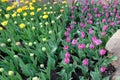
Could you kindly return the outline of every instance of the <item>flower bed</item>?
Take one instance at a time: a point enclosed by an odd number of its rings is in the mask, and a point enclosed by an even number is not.
[[[3,80],[60,80],[109,80],[112,75],[104,75],[109,68],[113,68],[110,65],[111,61],[116,60],[116,56],[108,57],[107,51],[104,48],[107,41],[116,30],[119,29],[120,19],[119,4],[118,0],[110,4],[109,6],[104,4],[97,5],[93,3],[86,1],[85,6],[79,4],[73,0],[73,3],[71,7],[68,6],[64,0],[62,3],[53,2],[53,4],[49,3],[44,4],[39,1],[33,0],[29,3],[28,1],[22,2],[23,6],[18,7],[16,2],[13,3],[13,5],[8,5],[7,0],[0,0],[0,23],[1,21],[0,30],[0,58],[0,79]]]

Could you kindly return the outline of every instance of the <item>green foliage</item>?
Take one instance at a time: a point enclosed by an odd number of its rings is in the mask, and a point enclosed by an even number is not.
[[[5,2],[1,2],[5,0],[0,0],[0,55],[0,80],[24,80],[22,79],[29,80],[51,80],[52,77],[56,80],[74,80],[75,77],[80,80],[109,80],[110,76],[104,77],[103,76],[101,71],[100,70],[101,66],[107,67],[111,62],[118,59],[116,56],[109,57],[106,53],[106,55],[100,55],[100,49],[104,48],[107,41],[112,35],[114,33],[120,28],[118,23],[117,25],[118,18],[116,18],[116,13],[113,13],[113,16],[109,16],[107,19],[105,14],[100,17],[96,17],[97,13],[100,14],[105,11],[102,7],[101,5],[95,5],[89,4],[89,9],[86,9],[82,14],[83,7],[86,7],[81,5],[77,3],[73,3],[71,9],[64,1],[61,3],[55,3],[55,2],[52,4],[48,2],[49,3],[44,4],[38,1],[34,3],[34,0],[31,1],[33,2],[26,3],[28,2],[23,3],[22,2],[23,6],[17,6],[15,3],[11,5],[7,3],[7,0]],[[102,45],[95,45],[92,40],[90,39],[94,36],[98,38],[102,41]],[[69,32],[70,43],[66,42],[65,32],[67,27],[71,29]],[[70,61],[67,65],[64,60],[66,51],[70,53]],[[102,23],[102,19],[110,20],[114,22],[115,24],[114,26],[110,26],[109,22]],[[90,24],[86,21],[90,19],[89,18],[88,13],[90,13],[91,14],[93,23],[91,24]],[[85,49],[78,49],[78,44],[82,44],[83,42],[85,45]],[[75,45],[71,45],[71,43],[73,39],[77,39],[77,44]],[[88,65],[84,65],[84,64],[83,60],[87,58],[88,60]],[[85,24],[87,28],[82,28],[80,24],[81,22]],[[106,24],[109,26],[107,30],[103,31],[103,28]],[[85,38],[82,38],[80,33],[83,31],[85,34]],[[91,42],[95,46],[94,49],[90,49],[90,46]],[[114,8],[113,6],[110,9],[109,7],[107,11],[112,12]],[[89,30],[91,27],[93,31],[93,34],[89,34]],[[98,12],[96,13],[94,12],[94,8],[98,8]],[[64,46],[68,46],[69,48],[68,50],[64,50]],[[101,36],[101,32],[105,32],[105,36]],[[73,13],[75,18],[71,20],[71,17]],[[74,12],[72,12],[72,7],[76,8]],[[75,21],[75,25],[72,29],[72,25]],[[119,9],[119,3],[117,7],[118,11]],[[85,17],[83,18],[80,17]]]

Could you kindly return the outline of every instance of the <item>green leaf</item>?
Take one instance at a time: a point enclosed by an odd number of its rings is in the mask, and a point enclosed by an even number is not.
[[[110,76],[103,78],[103,80],[110,80]],[[119,80],[120,80],[120,79],[119,78]]]
[[[16,76],[18,80],[22,80],[22,78],[20,74],[18,73],[16,73]]]
[[[112,62],[113,61],[118,60],[118,57],[116,56],[112,56],[111,58],[107,59],[105,59],[102,65],[106,66]]]
[[[92,78],[92,80],[101,80],[99,75],[101,75],[99,73],[95,72],[90,72],[90,74]]]
[[[45,74],[41,73],[41,80],[46,80]]]
[[[112,56],[111,59],[113,61],[118,60],[118,57],[116,56]]]

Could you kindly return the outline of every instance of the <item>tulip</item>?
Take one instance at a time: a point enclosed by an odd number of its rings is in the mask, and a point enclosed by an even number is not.
[[[88,61],[88,59],[84,59],[82,62],[84,66],[87,66],[88,64],[89,59]]]
[[[102,56],[106,54],[106,50],[105,49],[101,49],[99,52],[100,55]]]
[[[102,66],[100,69],[100,72],[103,72],[101,73],[105,72],[106,68],[107,67]]]

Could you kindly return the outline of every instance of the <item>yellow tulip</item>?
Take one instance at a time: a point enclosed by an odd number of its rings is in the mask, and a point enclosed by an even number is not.
[[[2,9],[0,9],[0,12],[2,12]]]
[[[30,10],[34,10],[35,8],[31,6],[30,9]]]
[[[23,3],[24,1],[25,0],[20,0],[20,3]]]
[[[47,12],[42,13],[45,14],[47,14]]]
[[[29,6],[32,6],[33,5],[32,1],[30,4],[29,2]]]
[[[38,7],[37,12],[41,11],[41,8],[39,8]]]
[[[14,5],[11,6],[13,10],[15,8],[17,7]]]
[[[42,5],[45,7],[46,5],[47,4]]]
[[[12,2],[14,3],[12,4],[16,6],[18,3],[19,2]]]
[[[5,14],[6,19],[9,19],[10,15],[9,14]]]
[[[18,8],[17,11],[19,13],[23,12],[22,11],[22,8]]]
[[[22,14],[24,15],[22,16],[27,16],[27,12],[26,12]]]
[[[5,9],[8,11],[9,11],[13,8],[9,6]]]
[[[27,10],[27,8],[28,7],[24,6],[23,5],[22,10]]]
[[[8,0],[1,0],[1,2],[8,2]]]
[[[12,17],[16,17],[16,13],[14,13],[13,12]]]
[[[63,5],[64,4],[68,3],[66,1],[62,1]]]
[[[33,3],[37,2],[35,1],[37,0],[32,0]]]
[[[48,17],[48,15],[43,15],[43,19],[47,19]]]
[[[36,14],[33,12],[30,13],[31,17],[32,16]]]
[[[57,4],[57,2],[53,2],[53,4]]]
[[[1,24],[4,26],[6,26],[8,23],[8,21],[3,21]]]
[[[4,28],[0,27],[0,31],[4,30],[2,29]]]
[[[29,2],[30,1],[25,1],[25,4],[28,4]]]
[[[25,24],[23,23],[22,23],[18,26],[22,29],[25,28]]]
[[[44,10],[47,10],[47,7],[44,7]]]

